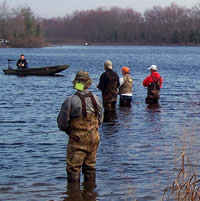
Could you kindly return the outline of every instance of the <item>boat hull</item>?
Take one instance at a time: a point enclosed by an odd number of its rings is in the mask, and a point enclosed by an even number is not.
[[[47,76],[53,75],[62,71],[63,71],[69,67],[69,65],[59,65],[57,66],[47,67],[37,68],[33,68],[17,69],[5,69],[3,70],[6,75],[24,75],[22,76],[30,75]]]

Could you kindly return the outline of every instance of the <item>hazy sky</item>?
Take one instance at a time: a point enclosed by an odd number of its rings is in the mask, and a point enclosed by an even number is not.
[[[137,11],[142,12],[143,12],[147,9],[151,8],[154,6],[167,6],[171,4],[173,2],[181,6],[184,6],[190,8],[195,5],[195,4],[200,3],[200,0],[7,0],[7,5],[11,8],[15,8],[20,6],[20,5],[24,6],[29,6],[33,10],[35,14],[41,17],[48,17],[63,16],[67,13],[71,13],[75,10],[81,10],[94,9],[100,7],[111,8],[109,7],[117,6],[123,8],[132,8]],[[0,0],[0,3],[4,2],[4,0]]]

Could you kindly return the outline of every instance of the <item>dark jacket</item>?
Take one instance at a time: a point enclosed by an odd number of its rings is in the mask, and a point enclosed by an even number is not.
[[[17,64],[16,62],[17,67],[22,68],[28,68],[28,61],[25,59],[21,60],[23,59],[18,59]],[[22,63],[23,65],[24,66],[21,65]]]
[[[107,71],[103,73],[100,77],[100,81],[98,87],[102,92],[103,102],[103,103],[107,103],[111,102],[116,101],[117,96],[118,92],[118,89],[120,85],[119,81],[119,77],[116,72],[115,72],[111,70],[107,70]]]
[[[108,85],[115,85],[112,87],[117,88],[119,88],[119,77],[116,72],[115,72],[111,70],[107,70],[107,71],[103,73],[100,77],[100,81],[98,87],[102,92],[108,91]]]

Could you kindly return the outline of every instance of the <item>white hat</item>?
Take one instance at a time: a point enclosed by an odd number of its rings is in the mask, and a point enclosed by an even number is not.
[[[151,65],[148,69],[148,70],[152,70],[157,71],[158,69],[156,65]]]
[[[104,63],[104,65],[106,68],[111,70],[112,68],[112,61],[108,60],[107,59]]]

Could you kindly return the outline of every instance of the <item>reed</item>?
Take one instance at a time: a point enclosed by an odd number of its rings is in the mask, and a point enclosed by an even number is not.
[[[197,175],[190,164],[189,159],[189,157],[187,161],[188,161],[186,165],[185,158],[185,154],[183,151],[180,158],[181,162],[181,167],[178,172],[177,176],[172,183],[173,184],[165,189],[162,197],[162,201],[168,201],[166,200],[175,201],[200,201],[200,179],[197,178]]]

